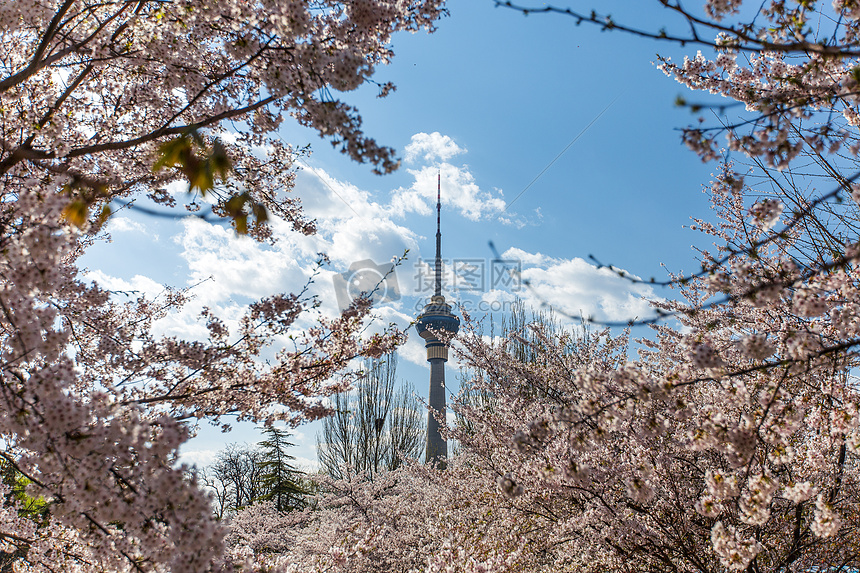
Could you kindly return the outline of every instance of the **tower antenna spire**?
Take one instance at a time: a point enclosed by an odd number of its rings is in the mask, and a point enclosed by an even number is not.
[[[442,271],[441,266],[442,262],[441,257],[441,169],[437,175],[437,222],[436,245],[435,268],[435,288],[434,295],[438,297],[442,296]]]

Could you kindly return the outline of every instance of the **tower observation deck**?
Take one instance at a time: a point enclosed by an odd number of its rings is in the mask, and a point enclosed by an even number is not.
[[[444,421],[446,413],[445,364],[448,359],[448,345],[445,341],[459,331],[460,319],[453,314],[442,293],[441,225],[441,173],[437,179],[437,222],[434,294],[417,319],[416,331],[425,341],[427,360],[431,365],[429,396],[429,406],[441,414]],[[447,456],[447,441],[442,437],[439,423],[431,413],[427,425],[425,462],[436,462],[440,467],[444,467]]]

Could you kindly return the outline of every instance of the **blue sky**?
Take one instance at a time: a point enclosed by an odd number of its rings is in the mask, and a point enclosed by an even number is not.
[[[399,150],[404,164],[397,173],[383,177],[373,175],[369,166],[352,163],[311,132],[292,123],[284,126],[281,137],[297,147],[310,143],[314,154],[302,161],[295,191],[319,226],[319,235],[306,239],[276,225],[279,243],[273,248],[256,245],[221,226],[120,213],[108,225],[114,242],[95,245],[83,260],[94,278],[110,288],[157,292],[162,284],[181,286],[200,283],[188,311],[159,325],[165,332],[192,337],[204,334],[192,318],[204,304],[234,318],[251,298],[302,288],[317,252],[326,250],[332,261],[312,287],[324,301],[323,312],[337,312],[332,278],[348,270],[353,262],[368,259],[381,264],[409,249],[409,259],[396,270],[401,299],[380,305],[376,313],[382,324],[393,320],[405,328],[427,297],[417,286],[418,260],[432,259],[434,250],[436,174],[442,172],[443,256],[490,269],[490,240],[506,258],[518,260],[536,288],[518,294],[533,304],[546,301],[570,313],[617,320],[648,313],[641,296],[672,296],[672,292],[633,286],[594,268],[587,261],[590,254],[640,276],[665,278],[661,263],[677,273],[698,267],[691,245],[703,239],[683,227],[692,215],[708,217],[708,202],[701,190],[715,170],[682,146],[677,128],[696,120],[673,102],[685,89],[662,74],[653,64],[657,54],[695,54],[695,48],[681,48],[599,30],[559,16],[521,14],[494,6],[491,0],[454,1],[436,33],[396,36],[394,63],[378,72],[376,80],[397,83],[398,91],[380,101],[373,86],[342,97],[361,109],[367,134]],[[185,451],[185,460],[205,464],[224,444],[257,440],[251,427],[243,426],[227,436],[205,426]],[[429,374],[419,338],[413,334],[401,353],[399,374],[426,397]],[[475,307],[512,299],[511,289],[490,290],[489,276],[480,292],[449,291],[446,297]],[[296,429],[297,455],[307,466],[313,465],[317,424]],[[603,6],[647,24],[651,15],[635,13],[641,2],[601,2]],[[449,363],[449,390],[456,391],[456,361]],[[567,151],[533,181],[569,145]]]

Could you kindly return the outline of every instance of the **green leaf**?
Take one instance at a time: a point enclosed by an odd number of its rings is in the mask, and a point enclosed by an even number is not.
[[[68,204],[62,211],[62,217],[71,224],[77,227],[83,227],[87,220],[88,212],[88,206],[86,202],[80,199],[76,199]]]
[[[220,177],[222,181],[226,181],[228,178],[232,169],[232,165],[228,156],[225,148],[219,139],[214,142],[210,159],[211,169],[214,174]]]
[[[105,204],[102,208],[100,212],[98,220],[99,224],[103,224],[108,218],[112,214],[112,210],[109,205]]]
[[[241,235],[247,234],[247,215],[243,213],[243,214],[234,217],[234,221],[236,232]]]
[[[158,150],[158,157],[152,169],[156,172],[166,167],[183,167],[187,161],[188,156],[191,154],[191,140],[186,136],[181,136],[165,143],[160,146]]]
[[[255,219],[258,224],[265,223],[268,219],[268,213],[267,209],[263,205],[259,203],[255,203],[252,208],[253,214]]]

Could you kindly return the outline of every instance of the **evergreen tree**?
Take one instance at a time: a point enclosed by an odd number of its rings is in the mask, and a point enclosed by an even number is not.
[[[295,445],[288,441],[289,434],[286,430],[270,427],[264,430],[267,439],[258,443],[260,458],[258,463],[261,470],[260,480],[262,485],[262,494],[256,500],[271,500],[278,511],[286,511],[303,507],[305,503],[304,497],[307,493],[301,484],[301,472],[293,466],[292,462],[295,458],[287,453],[286,449]]]

